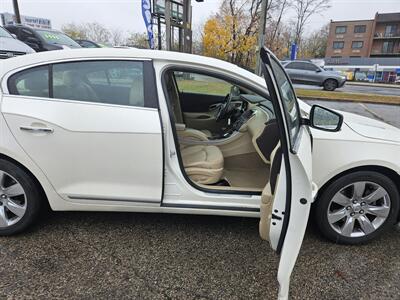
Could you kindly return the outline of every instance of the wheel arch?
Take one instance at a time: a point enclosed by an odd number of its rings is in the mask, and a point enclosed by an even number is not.
[[[348,169],[341,172],[337,174],[323,184],[319,189],[316,197],[314,203],[318,201],[320,196],[325,190],[328,186],[339,178],[345,175],[360,171],[371,171],[379,173],[387,177],[394,182],[395,186],[396,185],[399,196],[400,196],[400,174],[393,170],[389,168],[384,166],[374,165],[362,165],[364,166],[359,166]],[[397,211],[397,218],[400,222],[400,211]]]
[[[49,206],[50,205],[47,194],[46,194],[45,190],[40,182],[36,176],[24,165],[18,161],[13,158],[2,153],[0,153],[0,159],[3,159],[8,161],[18,166],[28,173],[35,182],[37,185],[42,195],[45,199],[45,203]]]
[[[339,87],[339,83],[338,79],[337,79],[333,77],[329,77],[325,79],[324,78],[324,82],[323,80],[322,87],[326,82],[326,81],[330,80],[334,80],[337,84]]]

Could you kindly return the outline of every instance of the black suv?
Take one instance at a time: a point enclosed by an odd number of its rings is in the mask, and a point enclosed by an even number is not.
[[[69,48],[81,48],[81,46],[68,36],[63,33],[59,31],[48,29],[40,29],[22,25],[8,25],[4,27],[11,33],[17,35],[17,38],[38,52],[43,51],[57,50]]]

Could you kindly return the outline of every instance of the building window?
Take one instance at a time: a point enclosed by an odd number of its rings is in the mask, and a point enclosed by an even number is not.
[[[346,33],[347,29],[347,26],[336,26],[336,34],[342,34]]]
[[[336,49],[343,49],[344,47],[344,42],[342,41],[337,41],[333,42],[333,48]]]
[[[385,34],[384,32],[385,37],[392,37],[397,36],[397,25],[386,25],[385,30]]]
[[[385,41],[384,43],[383,41],[382,49],[382,53],[393,53],[394,51],[394,42],[392,41]]]
[[[366,25],[355,25],[354,29],[354,33],[365,33],[366,31]]]
[[[358,49],[363,48],[363,41],[353,41],[352,44],[352,48],[354,49]]]

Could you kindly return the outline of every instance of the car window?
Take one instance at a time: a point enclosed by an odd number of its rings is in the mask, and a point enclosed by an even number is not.
[[[285,112],[285,116],[289,131],[289,135],[291,146],[291,148],[293,151],[300,128],[300,112],[298,107],[297,100],[295,93],[291,84],[286,74],[280,64],[272,58],[271,63],[271,67],[274,73],[275,79],[277,83],[280,96],[282,100]]]
[[[315,65],[311,63],[303,63],[303,66],[305,70],[314,71],[318,70],[319,68]]]
[[[288,69],[292,69],[305,70],[310,70],[315,71],[316,68],[315,65],[309,63],[301,62],[293,62],[286,65],[287,70]]]
[[[2,27],[0,27],[0,37],[9,38],[13,38],[9,32]]]
[[[80,48],[80,45],[68,36],[61,32],[45,30],[39,29],[41,30],[36,30],[40,37],[50,44],[60,45],[64,45],[73,48]]]
[[[94,43],[87,41],[82,40],[78,42],[82,47],[89,48],[98,48]]]
[[[93,102],[144,107],[144,85],[143,62],[111,61],[88,61],[86,62],[74,62],[55,64],[53,67],[53,92],[54,98]]]
[[[29,69],[18,73],[10,77],[8,84],[9,91],[11,94],[18,95],[30,96],[39,97],[49,97],[49,74],[47,65],[44,67],[38,67]]]
[[[193,93],[224,96],[228,94],[231,90],[232,84],[228,82],[215,77],[205,75],[197,73],[174,71],[174,75],[178,88],[179,92],[188,93]]]

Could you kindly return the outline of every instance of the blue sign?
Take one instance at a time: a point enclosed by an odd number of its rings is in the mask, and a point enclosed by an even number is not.
[[[152,25],[151,6],[150,0],[142,0],[142,14],[145,24],[148,36],[149,44],[150,48],[153,49],[154,49],[154,38]]]
[[[297,54],[298,48],[296,43],[293,43],[291,46],[290,59],[292,60],[296,60],[297,56]]]
[[[399,74],[400,76],[400,68],[397,68],[396,70],[396,74]]]

